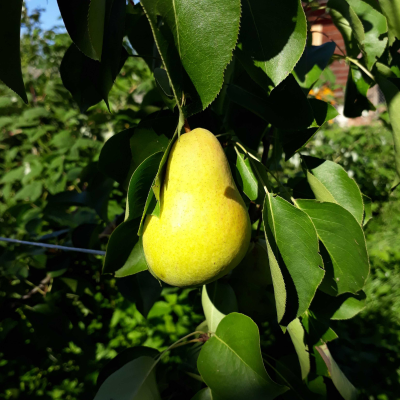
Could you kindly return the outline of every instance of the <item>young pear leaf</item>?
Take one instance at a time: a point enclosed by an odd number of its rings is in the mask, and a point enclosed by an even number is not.
[[[308,169],[307,174],[307,178],[316,199],[321,201],[337,203],[352,213],[354,217],[360,225],[362,224],[364,209],[362,195],[358,186],[354,179],[350,178],[346,171],[338,164],[331,161],[319,159],[314,157],[304,156],[303,159],[304,163]]]
[[[388,26],[389,44],[391,47],[396,38],[400,40],[400,0],[379,0],[379,3],[385,16],[387,20]]]
[[[312,200],[296,200],[296,205],[302,210],[309,215],[317,231],[319,238],[325,246],[330,263],[324,262],[328,281],[326,282],[337,295],[347,292],[356,293],[361,290],[364,286],[369,273],[369,262],[364,234],[360,225],[351,213],[341,206],[337,204]]]
[[[20,49],[20,32],[22,5],[23,4],[22,0],[14,0],[12,1],[3,1],[0,5],[0,39],[0,53],[2,60],[0,63],[0,80],[21,97],[23,101],[27,104],[28,102],[23,80],[21,68]]]
[[[265,369],[261,356],[259,330],[257,326],[249,317],[236,313],[231,313],[221,320],[215,334],[203,345],[197,363],[198,369],[205,382],[216,395],[233,400],[241,400],[248,397],[254,400],[272,400],[289,389],[285,386],[279,385],[272,380]]]

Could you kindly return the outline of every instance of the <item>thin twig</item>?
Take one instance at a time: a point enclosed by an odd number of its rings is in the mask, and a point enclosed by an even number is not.
[[[101,251],[88,249],[84,249],[64,246],[35,242],[24,241],[20,240],[1,237],[0,236],[0,241],[29,245],[47,248],[56,249],[67,251],[72,251],[85,253],[89,254],[100,255],[104,256],[106,253],[105,251]]]
[[[345,52],[342,50],[340,46],[329,37],[330,36],[326,34],[326,33],[318,31],[310,31],[310,33],[317,33],[321,34],[326,37],[332,42],[335,43],[336,47],[340,50],[343,55],[346,56]]]
[[[43,295],[47,294],[46,293],[45,289],[44,291],[46,285],[50,282],[51,278],[51,275],[47,275],[40,283],[37,287],[36,285],[32,290],[22,297],[23,300],[25,300],[29,298],[34,294],[37,292],[39,292]]]
[[[346,57],[346,59],[358,66],[362,71],[374,81],[376,81],[375,77],[357,60],[349,57]]]

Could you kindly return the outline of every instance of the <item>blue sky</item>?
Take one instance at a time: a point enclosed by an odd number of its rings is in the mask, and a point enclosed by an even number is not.
[[[45,12],[43,12],[41,20],[42,22],[42,28],[46,30],[51,28],[57,25],[63,25],[62,20],[59,20],[60,14],[57,2],[57,0],[25,0],[25,3],[29,11],[30,12],[37,8],[45,9]]]

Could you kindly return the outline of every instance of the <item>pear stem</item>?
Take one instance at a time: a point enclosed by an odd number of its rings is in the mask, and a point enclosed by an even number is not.
[[[185,119],[184,122],[184,127],[185,133],[187,133],[191,131],[191,128],[190,127],[187,119]]]

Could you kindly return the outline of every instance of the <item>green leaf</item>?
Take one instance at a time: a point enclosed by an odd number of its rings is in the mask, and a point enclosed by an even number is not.
[[[210,388],[205,388],[201,390],[190,400],[218,400],[212,392]]]
[[[157,173],[163,154],[161,151],[152,155],[142,162],[132,175],[129,185],[127,197],[126,213],[125,220],[140,218],[143,214],[145,205],[148,195]]]
[[[285,154],[285,159],[288,160],[297,152],[301,150],[304,146],[312,140],[315,135],[324,124],[336,117],[338,113],[334,106],[324,101],[313,98],[308,100],[312,108],[314,116],[314,120],[308,128],[297,131],[289,130],[279,130],[279,139],[283,147]]]
[[[379,3],[385,16],[388,24],[389,42],[390,47],[394,42],[396,38],[400,39],[400,0],[379,0]]]
[[[256,67],[266,74],[272,82],[272,87],[280,84],[290,73],[300,58],[306,44],[307,28],[306,20],[300,0],[287,0],[284,2],[279,2],[272,0],[246,0],[242,2],[243,12],[241,24],[241,32],[240,39],[243,52],[251,58],[255,67]],[[269,87],[263,87],[268,91]]]
[[[160,2],[149,0],[143,0],[142,5],[149,20],[157,46],[170,81],[178,106],[182,108],[184,104],[183,100],[189,97],[192,102],[187,104],[185,108],[186,117],[205,108],[215,99],[222,87],[224,71],[232,57],[232,52],[236,44],[239,31],[239,24],[241,9],[239,0],[222,0],[218,2],[211,0],[204,0],[200,5],[194,0],[167,0]],[[159,25],[159,18],[164,22]]]
[[[380,10],[379,3],[373,0],[346,0],[359,18],[363,26],[365,34],[364,39],[360,44],[365,56],[365,62],[368,69],[371,70],[377,59],[381,57],[386,47],[388,39],[384,35],[388,30],[387,22],[385,17]]]
[[[122,184],[127,180],[129,173],[132,160],[132,155],[130,149],[130,140],[136,129],[128,129],[116,134],[106,141],[100,153],[98,167],[101,172]],[[119,162],[116,162],[117,158]]]
[[[102,56],[103,39],[104,31],[105,20],[106,6],[107,0],[91,0],[88,12],[88,32],[90,41],[93,49],[96,56],[95,59],[97,60],[101,60]]]
[[[364,205],[364,211],[363,226],[365,226],[372,218],[372,202],[371,198],[363,194],[362,193],[362,197]]]
[[[319,290],[311,307],[316,316],[320,315],[333,320],[346,320],[352,318],[363,310],[366,306],[366,295],[363,290],[356,294],[346,293],[334,298],[320,291]]]
[[[237,300],[234,292],[231,286],[228,283],[218,280],[210,284],[204,285],[202,291],[202,305],[209,331],[212,332],[216,332],[218,325],[225,316],[233,312],[237,312],[238,310]]]
[[[108,93],[111,88],[109,78],[113,82],[123,65],[128,55],[125,49],[120,47],[119,50],[121,53],[119,58],[121,61],[119,65],[119,69],[112,72],[112,77],[109,76],[110,70],[105,71],[108,67],[87,57],[73,44],[66,51],[60,66],[60,73],[64,85],[69,91],[80,108],[81,112],[85,112],[90,107],[103,100],[107,103],[107,99]]]
[[[122,267],[115,271],[115,276],[118,278],[124,277],[138,273],[148,269],[143,250],[142,240],[141,236],[138,241],[134,246],[131,252]]]
[[[249,90],[233,84],[228,86],[227,93],[230,100],[251,111],[276,127],[280,129],[290,129],[297,130],[306,128],[312,123],[313,119],[312,109],[307,99],[294,77],[290,74],[283,82],[274,89],[268,97],[258,93],[256,94]]]
[[[322,72],[327,66],[336,48],[336,44],[333,42],[328,42],[318,46],[310,46],[306,47],[299,61],[295,67],[293,73],[300,86],[308,92],[319,78]]]
[[[43,187],[43,183],[39,181],[35,181],[31,183],[24,186],[15,194],[14,199],[15,200],[23,200],[33,202],[37,200],[42,194]]]
[[[288,298],[285,312],[288,322],[302,314],[307,310],[324,275],[322,260],[318,252],[318,238],[314,227],[307,215],[280,197],[267,194],[264,205],[263,212],[264,227],[272,250],[281,269],[284,279],[287,292],[291,287],[293,299]]]
[[[123,268],[125,269],[119,274],[121,274],[130,266],[125,265],[128,259],[131,261],[136,261],[142,265],[140,257],[136,257],[137,254],[134,246],[139,242],[139,237],[137,234],[140,222],[140,218],[128,220],[119,225],[113,232],[110,237],[107,247],[105,258],[104,260],[103,273],[112,273]],[[131,255],[135,249],[135,253]],[[131,268],[135,268],[133,264]]]
[[[249,318],[241,314],[233,313],[225,317],[220,323],[216,332],[204,345],[201,351],[197,362],[198,370],[206,383],[216,395],[222,399],[240,400],[247,398],[254,400],[264,400],[273,399],[285,392],[288,388],[277,384],[270,378],[263,364],[260,348],[260,339],[257,325]]]
[[[378,77],[378,81],[379,87],[382,91],[385,97],[386,103],[387,103],[390,120],[392,126],[393,142],[394,140],[395,158],[396,170],[399,177],[400,177],[400,112],[399,114],[400,106],[400,94],[399,87],[396,83],[400,82],[400,78],[390,79],[386,79],[382,77]]]
[[[138,346],[136,347],[128,348],[120,353],[109,362],[105,366],[100,372],[97,378],[96,385],[98,389],[104,382],[107,378],[119,369],[129,362],[134,360],[140,357],[146,356],[154,359],[159,355],[159,351],[155,349],[143,346]]]
[[[346,117],[351,118],[355,118],[361,116],[364,110],[375,110],[375,108],[372,104],[367,97],[367,93],[370,87],[371,83],[371,79],[366,76],[358,67],[351,63],[349,70],[348,79],[347,79],[345,95],[344,111],[343,112]]]
[[[237,154],[237,159],[236,166],[238,170],[243,183],[243,191],[247,196],[251,200],[256,200],[258,196],[258,181],[251,167],[250,161],[248,157],[245,158],[244,154],[239,152],[235,147]]]
[[[337,204],[312,200],[296,200],[296,205],[302,210],[307,213],[313,222],[317,231],[319,239],[322,241],[329,255],[331,261],[330,265],[325,262],[326,276],[324,281],[331,288],[332,292],[338,295],[347,292],[356,293],[363,288],[369,273],[369,263],[364,234],[361,227],[350,212]]]
[[[146,318],[147,318],[150,311],[155,303],[161,295],[162,287],[158,281],[148,271],[144,271],[141,273],[117,279],[117,286],[124,298],[134,303],[141,314]]]
[[[89,16],[89,11],[91,0],[84,0],[71,2],[67,0],[57,0],[58,5],[67,31],[72,40],[82,53],[83,53],[88,57],[95,60],[99,60],[100,59],[92,44],[89,32],[89,21],[92,20],[90,24],[92,28],[91,31],[92,35],[96,33],[96,37],[99,32],[98,29],[101,24],[101,21],[97,21],[93,24],[95,18],[100,4],[96,4],[94,7],[93,14]],[[95,4],[99,1],[94,0]],[[96,48],[97,46],[97,37],[96,39]]]
[[[315,347],[321,356],[325,363],[328,369],[333,382],[338,391],[342,395],[345,400],[356,400],[358,397],[358,392],[357,390],[346,377],[340,369],[333,358],[326,344]]]
[[[147,356],[141,356],[129,362],[109,376],[101,385],[94,399],[97,400],[108,400],[112,399],[125,400],[139,400],[143,399],[156,400],[161,400],[156,381],[154,368],[157,362],[154,359]]]
[[[21,15],[23,0],[14,0],[9,2],[1,2],[0,7],[0,37],[2,38],[0,41],[0,54],[2,58],[2,62],[0,64],[0,80],[21,97],[23,101],[27,104],[28,102],[23,80],[21,68],[20,51],[20,33]]]
[[[330,14],[334,23],[342,35],[345,43],[347,56],[354,58],[356,59],[362,48],[362,44],[365,38],[364,28],[362,22],[353,9],[346,0],[328,0],[327,6],[330,10]]]
[[[314,157],[304,156],[303,160],[308,169],[313,174],[307,173],[307,178],[316,199],[320,201],[331,202],[339,204],[350,212],[361,226],[363,218],[364,208],[362,196],[359,188],[354,179],[350,178],[346,171],[338,164],[331,161],[319,159]]]
[[[305,334],[304,329],[299,319],[295,318],[287,327],[287,329],[291,338],[293,344],[298,357],[301,369],[301,375],[303,380],[306,378],[310,371],[310,357],[308,347],[305,342]]]
[[[155,68],[154,71],[154,77],[158,84],[165,94],[166,96],[173,97],[173,93],[169,82],[168,76],[165,70],[160,68]]]

